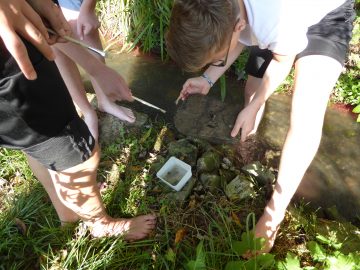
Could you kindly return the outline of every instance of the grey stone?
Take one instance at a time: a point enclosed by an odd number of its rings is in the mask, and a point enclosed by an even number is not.
[[[220,176],[216,174],[204,173],[200,175],[200,180],[205,188],[209,189],[210,192],[214,192],[218,191],[221,187],[221,180]]]
[[[173,200],[180,203],[184,202],[190,195],[196,182],[196,178],[194,177],[192,177],[183,188],[179,191],[178,192],[174,191],[168,193],[167,196],[168,199]]]
[[[239,175],[231,181],[226,187],[225,192],[226,194],[229,199],[234,201],[247,199],[249,198],[253,198],[255,195],[255,191],[253,185],[246,177],[242,175]]]
[[[174,156],[181,160],[182,160],[187,163],[191,166],[195,166],[197,158],[198,152],[198,150],[196,146],[195,146],[186,139],[183,139],[169,143],[168,148],[168,152],[169,156]]]
[[[223,163],[227,165],[229,167],[233,166],[232,165],[232,162],[226,157],[223,158]]]
[[[187,135],[188,136],[198,137],[217,144],[228,143],[235,143],[239,140],[231,137],[230,134],[237,115],[239,111],[238,105],[220,102],[222,101],[217,98],[206,96],[193,95],[188,98],[177,111],[174,120],[175,125],[179,132]]]
[[[220,158],[219,154],[213,151],[206,151],[197,161],[197,172],[212,172],[218,170],[220,167]]]
[[[258,161],[255,162],[247,165],[245,165],[242,169],[243,171],[254,177],[258,184],[262,186],[263,186],[269,183],[274,183],[276,179],[275,180],[275,175],[264,166]]]

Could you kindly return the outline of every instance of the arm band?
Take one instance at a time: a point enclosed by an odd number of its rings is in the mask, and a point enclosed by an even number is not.
[[[207,81],[211,88],[212,86],[213,88],[214,82],[212,82],[212,80],[204,73],[200,76],[203,78]]]

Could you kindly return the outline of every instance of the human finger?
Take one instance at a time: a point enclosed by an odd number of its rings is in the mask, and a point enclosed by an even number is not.
[[[2,30],[1,28],[2,34],[2,38],[5,46],[10,53],[14,58],[19,66],[20,69],[28,80],[34,80],[38,77],[37,76],[36,72],[33,66],[27,53],[27,50],[24,44],[14,30],[10,28],[9,27],[5,33],[3,28]]]
[[[49,38],[49,34],[41,18],[27,2],[26,1],[24,5],[22,8],[23,13],[25,16],[33,25],[41,34],[47,41]]]
[[[61,36],[59,37],[70,36],[71,34],[71,28],[69,24],[66,20],[60,8],[55,4],[54,4],[50,6],[52,7],[48,7],[50,14],[46,14],[46,18],[49,22],[53,30]]]
[[[84,31],[85,25],[81,24],[83,23],[78,22],[77,25],[77,33],[81,41],[82,40],[84,39]]]
[[[84,38],[84,36],[88,35],[92,30],[93,29],[91,25],[87,23],[85,25],[84,23],[83,30],[83,34],[82,38]]]
[[[231,132],[231,136],[234,137],[236,137],[239,132],[241,128],[243,123],[242,122],[239,118],[240,117],[238,117],[235,122],[234,126]]]
[[[249,125],[249,124],[245,122],[242,126],[241,131],[241,140],[243,143],[250,134],[253,129],[253,127]]]
[[[186,81],[182,88],[180,92],[180,95],[182,99],[183,101],[188,94],[188,85],[189,85],[188,81]]]
[[[19,19],[19,23],[24,26],[18,29],[17,28],[17,32],[23,37],[35,46],[47,59],[51,61],[55,59],[55,55],[50,46],[47,39],[43,35],[38,29],[38,28],[31,23],[27,18],[24,17]]]

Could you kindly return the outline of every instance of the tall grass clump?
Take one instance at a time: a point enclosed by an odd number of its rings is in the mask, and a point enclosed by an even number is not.
[[[123,45],[123,49],[130,51],[139,46],[143,52],[155,51],[159,51],[163,60],[165,56],[164,38],[165,30],[169,24],[169,21],[171,12],[172,0],[159,0],[147,1],[125,0],[115,1],[117,0],[103,0],[98,2],[97,8],[102,24],[102,28],[103,34],[111,39],[111,40],[122,39]]]

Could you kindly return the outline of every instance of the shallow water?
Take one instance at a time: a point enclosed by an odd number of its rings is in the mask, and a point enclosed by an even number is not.
[[[135,101],[126,105],[140,112],[148,114],[151,118],[162,119],[178,128],[185,131],[185,135],[192,135],[197,134],[201,136],[204,129],[199,125],[186,129],[179,127],[179,123],[196,121],[195,117],[201,117],[194,114],[194,119],[182,118],[183,114],[176,113],[180,111],[198,110],[202,101],[205,105],[200,108],[203,116],[210,117],[212,122],[205,127],[210,128],[214,127],[214,134],[220,124],[229,120],[222,117],[215,118],[211,113],[213,104],[223,109],[230,118],[231,123],[235,118],[242,105],[241,84],[234,78],[227,78],[227,93],[224,103],[220,102],[220,92],[218,84],[213,88],[208,96],[203,98],[197,97],[198,101],[181,103],[176,107],[175,102],[184,82],[191,75],[182,73],[174,64],[163,62],[159,59],[146,56],[136,56],[129,54],[113,54],[107,60],[107,64],[117,70],[129,84],[134,96],[141,98],[167,111],[166,115]],[[327,207],[336,206],[339,212],[349,220],[359,223],[360,211],[360,125],[348,114],[328,107],[325,120],[321,145],[315,158],[307,172],[297,192],[295,199],[303,198],[316,207]],[[275,148],[281,149],[289,124],[289,114],[291,97],[283,95],[273,95],[268,102],[265,116],[261,124],[259,135]],[[207,129],[207,136],[212,132]],[[222,136],[229,138],[228,133]],[[178,124],[173,123],[175,118]]]

